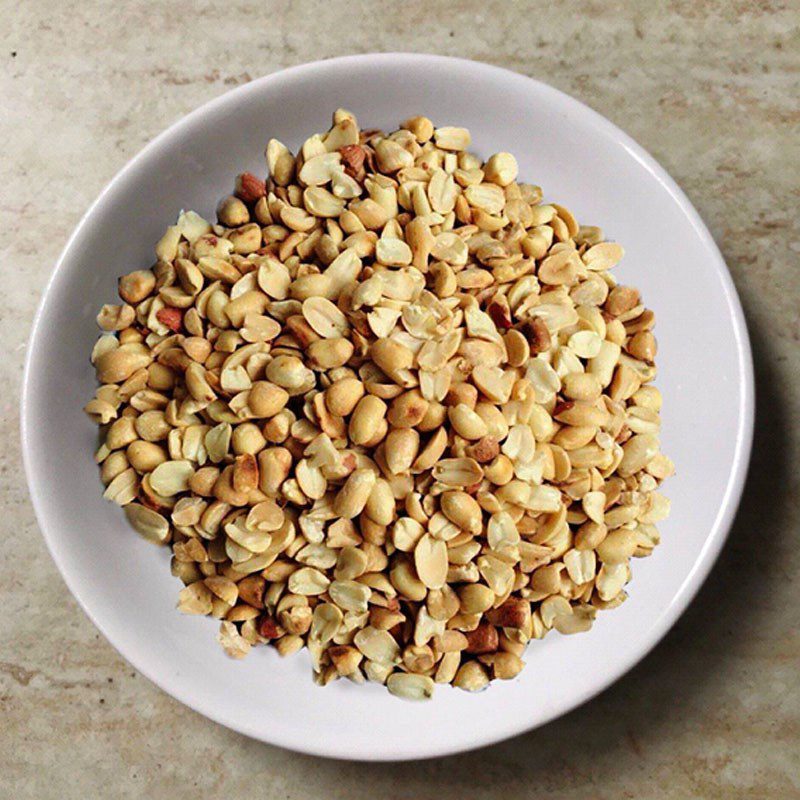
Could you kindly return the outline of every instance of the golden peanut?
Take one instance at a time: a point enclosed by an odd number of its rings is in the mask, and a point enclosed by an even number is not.
[[[364,510],[376,482],[376,477],[374,471],[367,469],[356,469],[348,478],[344,485],[338,492],[334,501],[334,512],[339,516],[346,519],[353,519]]]
[[[509,426],[508,422],[500,409],[492,403],[484,402],[478,402],[475,407],[474,411],[486,424],[488,435],[492,436],[499,440],[504,439],[508,434],[509,430]]]
[[[151,472],[160,464],[167,460],[167,454],[164,448],[155,443],[139,440],[130,442],[126,451],[127,458],[130,463],[138,472],[143,473]]]
[[[364,395],[365,391],[363,383],[355,378],[347,378],[335,381],[325,392],[325,403],[331,413],[335,415],[344,417],[352,413],[359,401]]]
[[[235,492],[248,493],[257,487],[259,482],[259,473],[256,459],[252,453],[245,453],[236,457],[232,475],[232,484]]]
[[[206,466],[197,470],[189,479],[189,488],[193,493],[202,497],[210,497],[213,493],[213,489],[219,476],[220,472],[219,468],[212,466]]]
[[[590,425],[588,426],[566,426],[560,429],[552,439],[552,443],[568,451],[575,450],[585,446],[594,440],[597,433],[597,427]]]
[[[596,547],[597,556],[603,562],[609,564],[620,564],[625,562],[632,556],[636,549],[636,535],[634,531],[627,529],[621,528],[608,533],[605,537]]]
[[[250,221],[250,217],[248,209],[245,203],[241,200],[233,195],[229,195],[221,200],[217,207],[217,216],[221,224],[230,227],[235,227],[246,224]]]
[[[246,254],[253,253],[261,247],[262,241],[262,234],[261,227],[256,223],[250,223],[237,228],[228,233],[228,239],[233,245],[233,252],[239,254]]]
[[[473,384],[462,382],[454,385],[450,388],[444,401],[446,406],[455,407],[461,404],[466,405],[469,409],[474,410],[478,399],[478,390]]]
[[[613,377],[610,384],[608,393],[611,399],[617,402],[633,399],[640,389],[641,385],[641,381],[635,371],[625,364],[618,364],[613,373]]]
[[[525,662],[516,654],[509,652],[497,652],[492,659],[492,667],[494,677],[501,680],[509,680],[515,678],[522,670]]]
[[[283,483],[290,473],[292,465],[292,455],[288,449],[281,447],[272,447],[261,451],[257,456],[259,475],[259,488],[265,494],[271,497],[277,496]]]
[[[467,691],[474,692],[482,689],[488,684],[489,679],[485,669],[478,661],[468,661],[461,666],[452,682],[454,686]]]
[[[300,358],[293,356],[280,355],[270,361],[266,368],[266,376],[268,380],[291,392],[302,387],[309,379],[313,379],[313,374],[303,363]]]
[[[232,436],[231,443],[233,450],[237,455],[246,454],[255,455],[266,446],[266,440],[257,425],[250,423],[244,423],[234,428]]]
[[[319,341],[323,338],[311,326],[304,316],[300,315],[290,315],[286,321],[285,328],[292,333],[300,345],[304,348],[308,347],[311,343]],[[313,299],[325,299],[323,298],[310,298],[305,301],[306,303]]]
[[[599,547],[607,535],[607,526],[602,522],[596,522],[589,520],[581,525],[575,535],[574,544],[575,548],[579,550],[593,550]]]
[[[654,361],[657,351],[657,344],[654,335],[649,331],[639,331],[630,339],[625,349],[635,358],[650,362]]]
[[[135,421],[135,426],[138,436],[143,439],[150,442],[155,442],[166,439],[172,427],[166,418],[165,412],[158,410],[148,410],[139,415]]]
[[[360,518],[360,525],[361,531],[364,541],[375,546],[382,547],[385,543],[387,535],[387,527],[378,523],[371,519],[368,515],[362,514]]]
[[[111,305],[107,304],[102,307],[97,317],[97,323],[100,328],[105,331],[121,331],[130,327],[133,323],[137,314],[131,305],[126,304],[122,305]]]
[[[395,474],[402,474],[409,471],[419,452],[420,438],[416,430],[412,428],[391,429],[386,438],[384,448],[386,463],[390,471]]]
[[[422,116],[415,116],[402,123],[400,127],[411,132],[419,144],[423,144],[431,139],[434,132],[434,128],[433,124],[429,118]]]
[[[442,494],[440,498],[441,509],[445,516],[458,527],[470,533],[476,534],[480,532],[482,524],[482,514],[480,506],[474,498],[465,492],[461,491],[447,491]]]
[[[125,344],[106,352],[99,356],[95,363],[97,377],[99,382],[106,384],[123,382],[138,370],[149,365],[152,359],[151,353],[143,344]]]
[[[430,438],[412,464],[412,470],[417,473],[426,471],[434,466],[442,456],[447,446],[448,439],[447,432],[444,428],[439,428]]]
[[[137,305],[151,294],[155,288],[156,284],[156,278],[152,271],[148,270],[138,270],[120,277],[118,284],[118,291],[120,296],[125,302],[133,305]]]
[[[354,345],[347,339],[342,337],[319,340],[310,344],[307,351],[309,364],[312,368],[324,370],[340,367],[347,363],[354,353]]]
[[[574,372],[566,375],[562,378],[562,391],[564,396],[572,400],[576,400],[592,402],[598,399],[602,392],[602,387],[598,379],[595,375],[588,373]]]
[[[407,369],[413,364],[413,353],[409,349],[398,343],[390,339],[379,339],[371,345],[369,354],[372,359],[386,374],[390,376],[399,369]]]
[[[117,451],[110,454],[103,463],[101,469],[101,480],[104,484],[108,484],[115,478],[127,470],[131,466],[125,452]]]
[[[158,391],[167,391],[173,388],[175,381],[175,374],[171,369],[164,365],[154,362],[149,365],[147,369],[147,383],[148,387]]]
[[[388,423],[395,428],[412,428],[419,424],[426,414],[429,403],[421,395],[419,391],[415,389],[404,393],[393,400],[386,416]]]
[[[194,361],[200,364],[204,364],[211,354],[212,350],[211,342],[199,336],[186,337],[180,344],[186,354]],[[151,365],[151,370],[153,366],[162,366],[160,365]]]
[[[256,290],[251,290],[243,293],[228,302],[224,309],[225,314],[235,328],[240,328],[245,324],[245,320],[249,314],[258,315],[263,313],[268,302],[268,298],[263,292]]]
[[[429,403],[424,415],[417,425],[417,429],[422,432],[428,432],[436,429],[443,425],[447,416],[447,408],[441,403],[434,401]]]
[[[597,427],[603,425],[608,419],[608,413],[605,409],[591,403],[582,401],[567,401],[557,406],[553,413],[553,417],[560,422],[570,425],[581,426],[592,426]]]
[[[446,584],[440,588],[430,590],[426,600],[426,606],[428,613],[433,620],[441,622],[445,622],[458,613],[460,604],[459,598],[455,590],[450,586]]]
[[[350,210],[355,216],[360,224],[368,230],[379,230],[385,225],[389,218],[387,212],[381,205],[371,198],[355,201],[350,204]]]
[[[482,613],[491,608],[495,601],[495,594],[488,586],[478,583],[461,586],[458,590],[458,594],[460,605],[460,610],[466,614],[473,614]]]
[[[284,409],[270,419],[263,427],[263,434],[269,443],[279,444],[285,442],[289,434],[291,426],[295,419],[293,414],[286,409]]]
[[[605,304],[606,311],[613,316],[618,316],[632,309],[639,303],[640,299],[639,293],[635,288],[621,285],[618,285],[611,290]]]
[[[356,578],[363,574],[368,568],[368,558],[364,550],[351,546],[345,546],[339,552],[333,577],[337,580],[351,580]]]
[[[421,601],[426,598],[427,588],[417,575],[413,565],[408,561],[403,559],[396,562],[392,568],[390,574],[390,580],[392,584],[402,596],[412,601],[417,602]]]
[[[267,381],[257,381],[251,386],[247,401],[247,405],[257,417],[266,418],[271,418],[285,407],[289,399],[289,393],[281,387]]]
[[[642,470],[659,453],[659,438],[653,434],[637,434],[628,439],[623,446],[623,457],[618,467],[618,471],[621,476],[626,477]]]
[[[384,422],[387,411],[386,403],[373,395],[365,395],[358,402],[352,414],[348,429],[349,438],[354,444],[363,445],[369,442],[382,422]]]
[[[660,392],[655,386],[650,385],[646,385],[634,391],[631,396],[631,399],[635,405],[650,409],[657,412],[661,410],[662,400]]]
[[[474,411],[470,407],[463,403],[459,403],[448,410],[448,417],[451,424],[455,431],[465,439],[474,440],[480,439],[488,434],[488,427],[482,418]]]
[[[237,489],[234,484],[235,466],[231,464],[225,467],[220,474],[214,486],[213,493],[217,499],[227,504],[234,506],[245,506],[247,503],[247,490],[243,491]]]
[[[187,368],[184,374],[186,385],[192,398],[202,403],[210,403],[216,399],[216,393],[209,383],[207,377],[205,368],[194,360]]]
[[[525,366],[530,356],[530,347],[526,338],[519,330],[509,330],[504,337],[504,341],[508,355],[508,362],[510,366],[515,367]]]
[[[511,153],[505,152],[501,152],[493,155],[488,159],[484,168],[485,179],[490,182],[495,183],[501,186],[507,186],[515,180],[518,174],[518,165],[516,159]]]
[[[116,450],[127,446],[136,440],[139,436],[136,429],[136,420],[130,416],[123,416],[112,423],[107,432],[105,440],[105,445],[111,450]]]
[[[372,488],[365,506],[366,513],[372,521],[381,526],[386,526],[392,523],[395,517],[395,499],[390,486],[386,480],[382,479],[378,479]]]

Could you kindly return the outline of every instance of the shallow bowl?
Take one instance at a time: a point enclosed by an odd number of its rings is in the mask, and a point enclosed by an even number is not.
[[[748,338],[738,298],[721,255],[694,208],[667,173],[627,135],[586,106],[543,83],[481,63],[425,55],[383,54],[349,57],[303,65],[258,79],[201,107],[154,140],[117,175],[85,215],[60,258],[39,309],[30,342],[22,404],[24,462],[37,518],[53,557],[73,595],[113,646],[134,666],[172,696],[214,720],[254,738],[303,752],[351,759],[396,760],[448,754],[491,743],[545,723],[591,698],[625,673],[655,645],[684,610],[709,571],[727,535],[742,489],[753,432],[753,378]],[[95,462],[96,430],[80,409],[96,388],[88,356],[97,334],[94,318],[101,303],[115,301],[117,275],[152,264],[153,244],[184,207],[212,216],[217,198],[231,189],[234,175],[246,169],[263,175],[265,142],[275,136],[294,149],[312,132],[326,129],[333,108],[352,109],[364,127],[392,128],[412,114],[426,114],[438,123],[469,127],[474,150],[485,157],[500,150],[516,153],[522,179],[543,186],[545,195],[569,207],[582,223],[601,225],[608,237],[623,243],[627,254],[615,272],[622,281],[636,285],[657,316],[659,386],[664,398],[662,443],[679,471],[664,487],[673,504],[670,519],[661,525],[662,543],[651,558],[634,561],[628,601],[615,611],[600,614],[591,632],[574,636],[551,635],[530,645],[521,676],[474,695],[443,686],[428,703],[403,702],[378,687],[340,681],[323,689],[312,684],[307,653],[282,660],[272,648],[258,648],[242,663],[227,658],[215,641],[216,621],[182,616],[174,610],[179,583],[170,575],[168,553],[143,541],[127,525],[119,508],[103,500]]]

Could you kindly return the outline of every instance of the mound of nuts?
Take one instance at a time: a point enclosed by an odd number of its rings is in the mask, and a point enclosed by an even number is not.
[[[589,630],[598,611],[623,603],[632,557],[648,556],[660,539],[655,525],[667,516],[670,502],[656,489],[674,468],[659,446],[661,396],[651,383],[656,376],[654,318],[634,288],[617,284],[610,274],[624,250],[556,203],[543,203],[539,187],[517,182],[518,165],[511,153],[495,153],[485,162],[469,151],[470,132],[415,116],[391,134],[360,129],[352,113],[339,109],[327,133],[310,136],[295,155],[273,138],[266,148],[268,179],[244,172],[218,206],[216,224],[184,211],[156,245],[156,265],[119,278],[121,304],[102,307],[92,359],[100,385],[85,411],[101,425],[103,443],[96,455],[107,497],[121,505],[132,526],[146,539],[172,548],[172,573],[183,582],[178,609],[220,619],[219,642],[232,657],[243,657],[255,644],[272,643],[283,656],[307,647],[318,684],[340,677],[380,682],[402,698],[428,698],[438,682],[472,691],[519,674],[526,645],[554,628],[563,635]]]

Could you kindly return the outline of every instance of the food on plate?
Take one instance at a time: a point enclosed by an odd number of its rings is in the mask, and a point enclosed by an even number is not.
[[[283,656],[308,648],[318,684],[340,677],[384,683],[396,696],[429,698],[437,682],[472,691],[519,674],[526,645],[553,629],[566,635],[589,630],[597,612],[623,603],[631,558],[649,555],[659,540],[656,524],[668,515],[669,502],[657,489],[674,467],[660,451],[654,316],[635,289],[611,277],[624,249],[519,178],[516,158],[502,151],[484,161],[470,151],[470,132],[413,116],[392,133],[360,129],[352,113],[339,109],[328,132],[308,137],[296,155],[274,138],[266,145],[267,178],[244,172],[216,209],[216,224],[184,211],[156,244],[156,264],[119,278],[120,304],[103,306],[97,320],[104,332],[91,353],[100,387],[85,409],[101,426],[103,443],[97,454],[106,497],[121,505],[131,525],[148,540],[172,547],[172,573],[182,580],[178,609],[220,619],[219,641],[231,657],[243,657],[255,644],[272,643]]]

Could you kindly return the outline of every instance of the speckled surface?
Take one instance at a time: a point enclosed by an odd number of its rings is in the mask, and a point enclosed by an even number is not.
[[[774,0],[536,3],[490,1],[339,3],[279,3],[53,2],[0,0],[0,227],[3,231],[0,306],[0,500],[3,542],[0,564],[0,798],[264,796],[272,798],[576,798],[800,798],[800,628],[797,478],[800,371],[800,237],[797,209],[800,198],[800,3]],[[742,506],[726,550],[698,598],[662,644],[625,678],[589,704],[540,730],[477,753],[412,764],[358,765],[300,756],[235,735],[180,705],[133,671],[99,635],[66,590],[37,531],[20,467],[17,405],[27,336],[39,295],[71,230],[101,188],[146,142],[185,113],[227,89],[285,66],[339,54],[384,50],[434,51],[492,62],[547,81],[584,101],[629,132],[678,180],[707,222],[733,273],[750,325],[759,384],[755,455]]]

